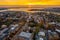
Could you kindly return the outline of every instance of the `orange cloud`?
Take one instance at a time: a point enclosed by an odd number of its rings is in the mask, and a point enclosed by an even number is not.
[[[0,3],[0,5],[60,5],[60,0],[1,0]]]

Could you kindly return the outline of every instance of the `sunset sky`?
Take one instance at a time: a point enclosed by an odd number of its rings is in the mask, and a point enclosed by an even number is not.
[[[0,0],[0,5],[60,5],[60,0]]]

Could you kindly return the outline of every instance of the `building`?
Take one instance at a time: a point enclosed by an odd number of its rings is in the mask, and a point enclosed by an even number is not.
[[[32,33],[26,32],[22,32],[16,36],[18,36],[18,38],[16,39],[23,40],[32,40]]]

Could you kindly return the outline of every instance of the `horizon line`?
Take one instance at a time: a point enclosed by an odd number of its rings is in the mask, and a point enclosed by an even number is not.
[[[0,5],[0,8],[12,8],[10,7],[15,8],[30,8],[28,7],[34,8],[32,7],[38,8],[49,7],[60,7],[60,5]]]

